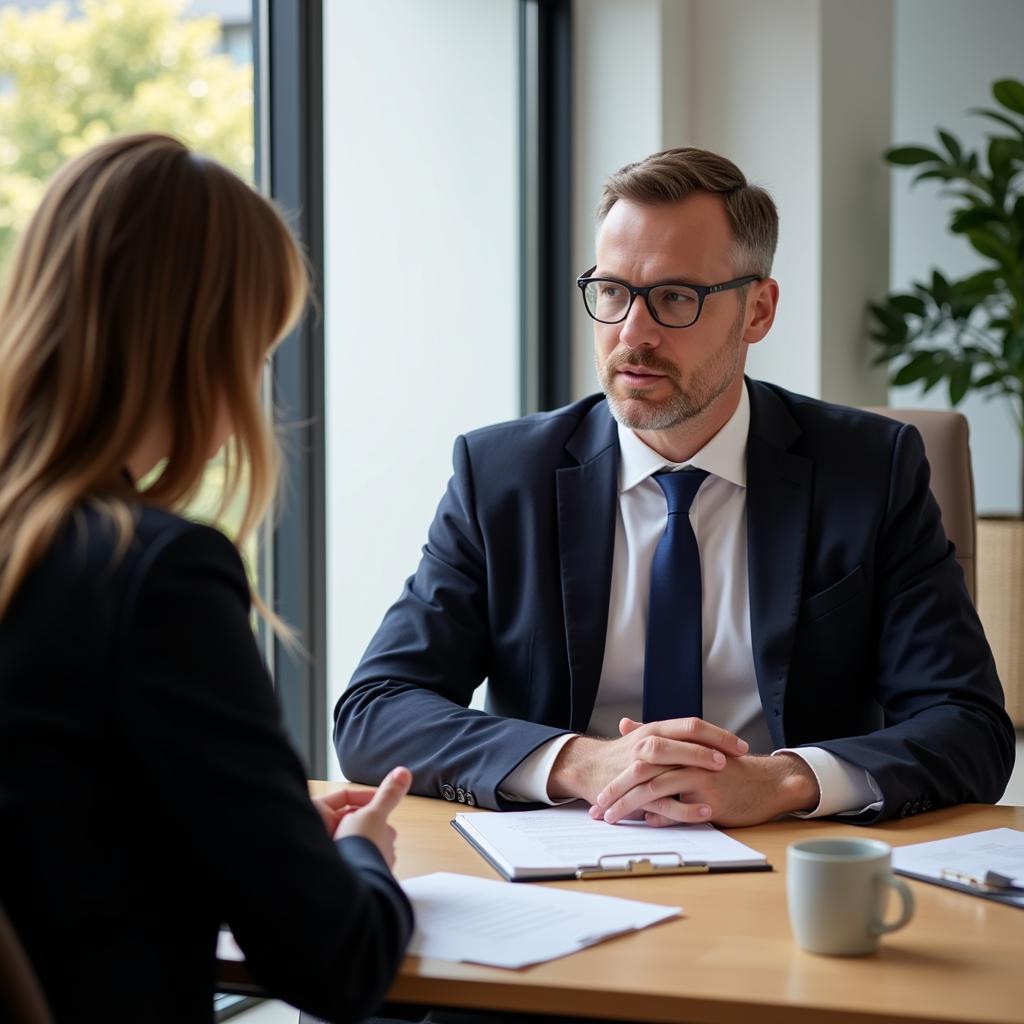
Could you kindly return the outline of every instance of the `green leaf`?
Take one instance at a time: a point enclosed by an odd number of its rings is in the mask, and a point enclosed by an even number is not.
[[[992,232],[979,229],[966,232],[967,238],[974,249],[980,254],[999,263],[1005,267],[1012,267],[1017,261],[1013,249],[1004,241],[996,236]]]
[[[970,365],[960,365],[951,373],[949,383],[949,396],[950,402],[954,407],[960,403],[971,386],[971,375],[972,369]]]
[[[915,355],[895,373],[892,379],[892,383],[897,386],[904,386],[925,377],[932,367],[934,359],[934,352],[926,351]]]
[[[994,221],[1002,224],[1003,218],[1000,213],[989,208],[977,207],[955,213],[950,226],[951,230],[956,233],[965,233],[970,230],[984,226]]]
[[[911,180],[913,185],[925,180],[942,180],[946,181],[950,180],[951,175],[946,169],[932,169],[920,172]]]
[[[905,339],[908,332],[908,327],[903,317],[899,312],[884,305],[871,304],[870,309],[886,333],[887,339],[890,343],[900,342]]]
[[[926,313],[926,306],[924,301],[920,298],[916,296],[907,294],[893,294],[888,297],[888,302],[889,306],[903,314],[911,315],[919,317],[924,317]]]
[[[973,387],[978,390],[1000,384],[1005,378],[1005,374],[997,371],[985,375],[973,382]]]
[[[994,111],[981,108],[972,108],[967,112],[977,115],[984,116],[1001,123],[1007,126],[1019,134],[1024,135],[1024,125],[1020,125],[1009,117],[999,112]],[[970,156],[974,157],[973,152]],[[968,163],[971,163],[969,158]]]
[[[962,150],[959,142],[955,136],[948,132],[938,128],[937,133],[939,137],[953,161],[958,164],[962,161]]]
[[[1003,275],[1000,270],[984,270],[958,281],[954,288],[958,295],[969,296],[986,297],[1000,292]]]
[[[935,151],[926,147],[916,146],[909,146],[905,147],[892,147],[885,151],[884,157],[889,163],[908,166],[931,161],[943,163],[942,157]]]
[[[992,208],[992,200],[987,192],[963,190],[952,190],[947,193],[951,198],[959,199],[968,204],[968,208]]]
[[[1024,161],[1024,140],[1010,139],[1004,138],[1000,140],[1005,147],[1006,152],[1011,162],[1015,161],[1019,162]]]
[[[1003,179],[1008,178],[1012,173],[1012,141],[1001,137],[992,137],[989,142],[988,151],[988,160],[993,176]]]
[[[922,388],[923,392],[926,393],[936,386],[945,375],[946,371],[946,359],[936,352],[937,359],[935,358],[933,365],[927,372],[924,378]]]
[[[951,297],[951,290],[950,285],[946,278],[937,270],[933,270],[931,291],[937,303],[941,304],[949,302]]]
[[[1019,114],[1024,114],[1024,83],[1014,79],[1002,79],[994,83],[992,87],[992,93],[994,97],[1002,106]]]

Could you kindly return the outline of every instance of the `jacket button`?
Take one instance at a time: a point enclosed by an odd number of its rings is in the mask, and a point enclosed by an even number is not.
[[[910,806],[909,802],[905,802],[900,809],[899,816],[902,818],[907,816],[910,812]]]
[[[455,790],[450,784],[444,784],[441,788],[441,793],[445,800],[451,801],[455,801]]]
[[[455,792],[458,803],[466,803],[466,795],[465,791],[461,788],[457,788]]]
[[[466,796],[466,802],[468,806],[476,806],[476,801],[474,795],[470,792],[467,791]]]

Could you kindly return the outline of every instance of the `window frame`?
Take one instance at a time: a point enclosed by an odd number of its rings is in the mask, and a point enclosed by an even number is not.
[[[286,212],[306,251],[312,279],[312,302],[304,318],[274,354],[267,390],[277,419],[282,425],[286,463],[281,494],[274,518],[261,536],[260,577],[264,597],[297,634],[303,650],[293,653],[263,625],[261,637],[283,711],[286,728],[311,778],[327,778],[326,691],[326,578],[324,373],[324,244],[322,0],[297,3],[278,0],[253,0],[256,123],[256,181]]]
[[[571,309],[574,275],[572,267],[573,30],[572,0],[520,0],[519,116],[520,178],[520,249],[521,413],[554,409],[571,401]]]

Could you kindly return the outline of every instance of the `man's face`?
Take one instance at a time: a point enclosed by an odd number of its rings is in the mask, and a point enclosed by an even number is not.
[[[687,328],[666,328],[654,320],[641,296],[636,298],[624,322],[609,325],[595,322],[595,361],[599,378],[615,419],[634,430],[666,430],[703,413],[725,392],[739,388],[746,354],[747,306],[742,289],[707,295],[698,321]],[[592,276],[613,278],[637,286],[665,283],[717,284],[748,273],[751,268],[734,266],[731,258],[735,245],[723,203],[710,193],[697,193],[678,203],[648,206],[621,199],[612,207],[600,229],[596,246],[597,266]]]

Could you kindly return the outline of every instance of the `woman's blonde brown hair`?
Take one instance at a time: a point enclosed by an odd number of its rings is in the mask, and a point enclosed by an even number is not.
[[[167,459],[160,474],[141,496],[146,503],[180,509],[195,495],[225,413],[234,432],[225,450],[226,476],[221,509],[242,489],[246,494],[237,545],[258,525],[275,493],[279,460],[277,443],[256,391],[265,356],[299,316],[307,294],[307,270],[298,246],[274,205],[218,162],[197,155],[171,136],[146,133],[114,138],[79,156],[57,173],[19,243],[0,305],[0,616],[5,614],[24,579],[80,504],[93,503],[114,517],[124,546],[132,537],[132,506],[141,499],[124,467],[141,436],[161,421],[169,428]]]

